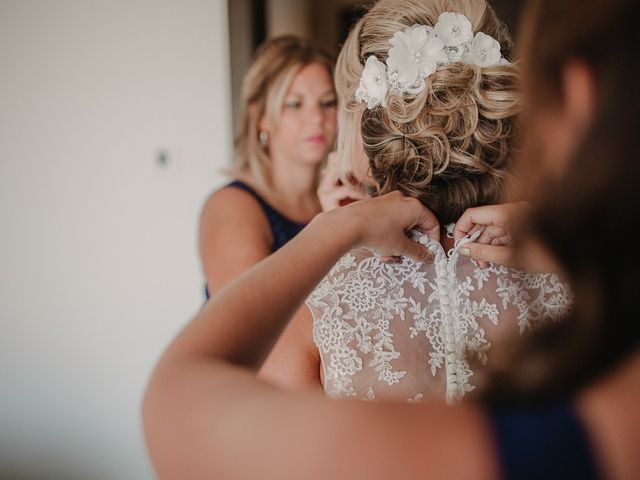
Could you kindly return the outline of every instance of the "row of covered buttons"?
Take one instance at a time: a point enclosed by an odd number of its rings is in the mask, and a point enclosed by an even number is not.
[[[451,295],[451,286],[449,282],[448,262],[441,251],[426,235],[422,235],[419,239],[420,243],[428,247],[435,255],[434,265],[435,265],[437,277],[438,295],[444,322],[445,338],[445,361],[447,376],[447,389],[446,396],[448,400],[452,400],[458,396],[457,362],[456,347],[453,325],[454,318],[452,314]]]

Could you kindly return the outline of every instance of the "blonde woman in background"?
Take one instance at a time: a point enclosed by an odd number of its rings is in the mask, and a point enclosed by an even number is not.
[[[305,39],[284,35],[267,41],[258,51],[252,65],[244,78],[232,174],[235,180],[210,196],[203,209],[200,224],[200,254],[207,283],[206,294],[217,292],[236,276],[277,250],[298,233],[321,209],[316,192],[321,166],[334,146],[336,131],[336,95],[332,80],[333,60]]]

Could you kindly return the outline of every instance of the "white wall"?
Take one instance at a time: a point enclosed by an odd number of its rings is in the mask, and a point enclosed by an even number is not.
[[[144,450],[139,414],[141,394],[151,368],[162,348],[202,303],[202,279],[196,251],[197,214],[207,193],[222,181],[217,172],[231,157],[231,138],[226,0],[130,0],[124,3],[107,0],[0,0],[0,478],[10,478],[17,470],[34,478],[141,479],[154,477]],[[159,167],[154,156],[160,148],[170,152],[167,168]]]

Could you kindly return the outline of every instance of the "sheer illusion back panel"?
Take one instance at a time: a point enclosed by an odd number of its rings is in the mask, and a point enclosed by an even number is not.
[[[480,385],[481,371],[473,372],[471,366],[489,365],[494,359],[491,346],[514,334],[521,333],[542,323],[559,319],[566,314],[571,302],[569,287],[556,275],[549,273],[533,274],[495,265],[482,269],[471,259],[459,255],[458,248],[475,238],[461,240],[447,255],[439,243],[416,234],[416,238],[436,254],[434,263],[419,263],[407,258],[400,263],[385,263],[366,249],[355,250],[342,257],[306,301],[313,314],[313,338],[319,350],[323,367],[325,392],[332,397],[352,396],[364,399],[397,399],[416,401],[436,397],[454,401]]]

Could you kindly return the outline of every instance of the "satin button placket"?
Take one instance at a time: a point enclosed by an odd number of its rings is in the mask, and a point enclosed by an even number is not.
[[[458,256],[457,249],[464,244],[476,239],[480,232],[478,232],[470,238],[461,239],[449,253],[448,258],[439,247],[424,234],[419,238],[419,242],[429,248],[435,255],[434,264],[436,269],[438,294],[442,313],[442,320],[444,327],[445,363],[446,379],[446,401],[454,401],[462,396],[463,392],[459,391],[458,370],[459,341],[456,341],[454,308],[452,295],[455,287],[454,276],[455,264]]]

